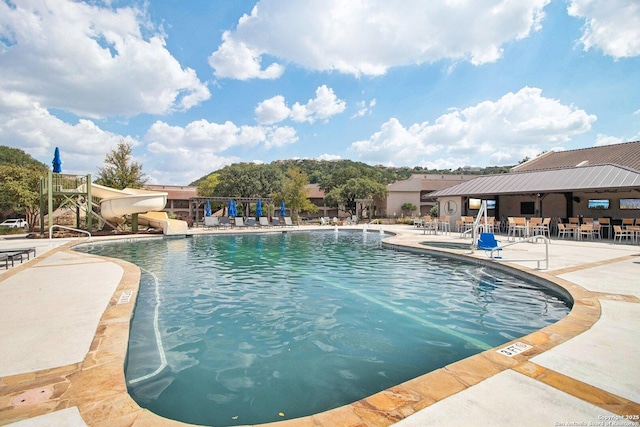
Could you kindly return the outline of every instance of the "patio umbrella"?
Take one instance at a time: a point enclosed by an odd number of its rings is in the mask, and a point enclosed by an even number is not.
[[[208,200],[206,201],[205,210],[205,215],[206,217],[210,217],[211,215],[211,210],[210,201]]]
[[[286,216],[285,203],[285,202],[286,201],[282,200],[280,208],[280,216],[282,217]]]
[[[262,207],[262,203],[260,199],[259,199],[256,204],[256,216],[259,217],[263,216]]]
[[[233,209],[233,200],[231,199],[229,199],[227,210],[227,214],[230,218],[231,217],[236,215],[232,215]]]
[[[52,162],[53,168],[53,172],[56,173],[61,173],[62,171],[61,167],[62,163],[60,156],[59,148],[55,146],[54,157]]]

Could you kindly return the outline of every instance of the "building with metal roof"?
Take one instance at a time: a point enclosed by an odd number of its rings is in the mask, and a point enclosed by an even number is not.
[[[510,216],[532,216],[562,218],[577,216],[610,218],[615,223],[622,218],[640,218],[640,141],[628,143],[561,152],[549,152],[513,168],[511,173],[483,176],[428,194],[430,198],[437,199],[441,209],[440,215],[450,215],[453,219],[474,214],[479,200],[491,200],[492,209],[489,214],[500,218]]]

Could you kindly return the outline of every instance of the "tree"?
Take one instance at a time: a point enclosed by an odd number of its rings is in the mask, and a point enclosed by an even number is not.
[[[44,169],[46,174],[47,167],[46,165],[34,159],[28,154],[21,149],[13,148],[5,146],[0,146],[0,164],[4,164],[17,166],[30,167],[34,167],[40,169]]]
[[[401,209],[404,211],[408,211],[410,216],[411,215],[414,214],[413,213],[417,208],[414,204],[408,202],[401,205]]]
[[[219,175],[215,173],[212,173],[204,178],[198,183],[197,190],[197,194],[201,197],[213,197],[215,193],[215,189],[220,182]]]
[[[4,147],[0,147],[0,208],[4,212],[12,212],[24,214],[29,226],[29,231],[33,231],[40,213],[39,207],[40,195],[40,178],[48,173],[48,168],[43,164],[35,160],[21,150]]]
[[[277,168],[271,165],[262,165],[251,163],[237,163],[226,167],[218,171],[219,183],[215,186],[214,195],[218,197],[251,197],[255,198],[266,197],[270,197],[274,194],[282,191],[284,176],[282,172]],[[243,203],[243,211],[247,211],[249,204]]]
[[[300,212],[307,212],[314,213],[318,210],[316,206],[307,199],[309,195],[306,187],[309,183],[308,176],[297,167],[292,167],[287,170],[287,176],[284,181],[283,191],[280,198],[285,200],[285,204],[291,208],[293,220],[298,221]]]
[[[369,178],[350,178],[342,185],[335,187],[325,194],[325,200],[329,206],[343,206],[344,210],[357,215],[356,208],[357,200],[372,200],[376,198],[381,198],[387,195],[387,191],[386,186]]]
[[[124,140],[120,140],[116,148],[109,152],[105,157],[105,168],[100,168],[95,183],[106,186],[118,189],[131,188],[141,188],[145,184],[147,180],[142,171],[142,164],[132,161],[132,144],[124,142]]]

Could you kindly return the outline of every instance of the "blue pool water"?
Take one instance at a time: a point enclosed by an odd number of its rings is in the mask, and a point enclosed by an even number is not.
[[[253,424],[299,417],[341,406],[539,329],[564,317],[570,310],[561,297],[522,280],[479,266],[427,254],[423,255],[381,248],[381,235],[374,233],[328,231],[206,236],[196,236],[186,239],[155,239],[151,241],[88,244],[79,250],[129,260],[142,268],[140,292],[132,323],[126,372],[130,395],[142,406],[162,416],[191,423],[219,426]]]

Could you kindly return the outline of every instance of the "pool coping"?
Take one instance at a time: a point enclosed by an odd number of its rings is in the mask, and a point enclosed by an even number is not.
[[[517,265],[496,264],[478,255],[469,255],[460,250],[420,246],[415,243],[403,242],[400,234],[385,239],[384,245],[395,249],[444,254],[505,269],[566,290],[573,300],[573,307],[565,318],[528,335],[453,363],[347,405],[310,416],[260,425],[265,426],[312,426],[331,425],[354,426],[389,426],[425,408],[506,370],[513,370],[533,379],[552,386],[603,409],[622,416],[639,414],[640,406],[636,403],[534,363],[529,360],[590,329],[601,316],[600,298],[639,303],[639,299],[633,296],[589,291],[579,285],[557,277],[561,272],[552,274]],[[117,259],[107,259],[123,269],[123,275],[101,318],[90,349],[83,362],[51,369],[0,378],[0,423],[17,421],[71,407],[77,407],[84,422],[92,426],[135,425],[174,426],[187,424],[164,418],[138,406],[128,394],[124,374],[124,366],[128,343],[129,327],[138,291],[140,271],[136,265]],[[27,393],[45,389],[51,391],[46,400],[30,405],[15,405],[15,399]],[[496,351],[514,345],[517,341],[532,347],[528,350],[510,357]],[[43,255],[39,260],[44,260],[55,252],[64,251],[80,254],[70,248],[82,242],[70,242]],[[135,296],[128,302],[119,301],[124,291],[132,291]],[[5,274],[13,275],[33,264],[29,263]],[[606,260],[604,264],[615,263],[629,256]],[[81,254],[85,256],[102,258],[95,255]]]

